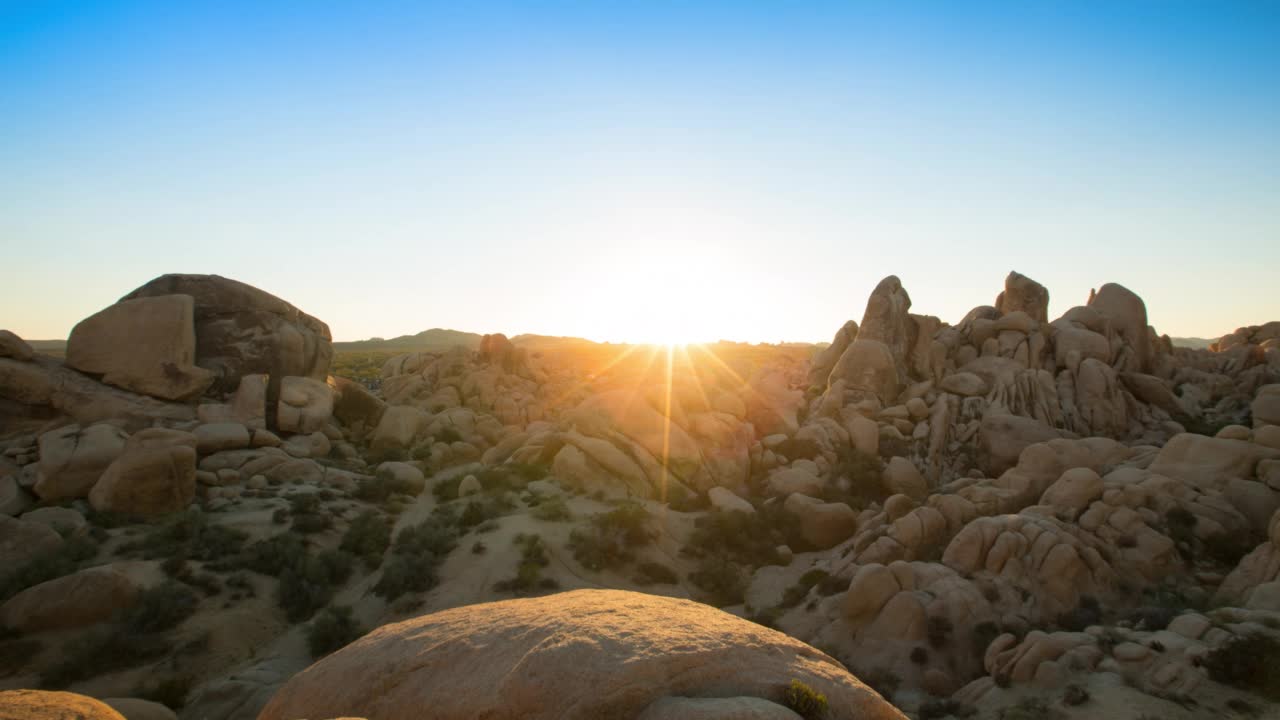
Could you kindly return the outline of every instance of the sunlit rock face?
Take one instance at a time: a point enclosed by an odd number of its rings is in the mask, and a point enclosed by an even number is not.
[[[535,599],[515,600],[449,610],[382,627],[296,676],[274,696],[259,718],[266,720],[342,715],[394,719],[419,718],[425,706],[435,718],[568,718],[637,717],[678,697],[756,698],[785,718],[784,691],[796,679],[827,695],[830,718],[887,720],[905,717],[828,656],[787,636],[698,603],[620,591],[582,590]]]

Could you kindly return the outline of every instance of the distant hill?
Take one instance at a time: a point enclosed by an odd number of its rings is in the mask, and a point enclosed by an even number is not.
[[[1212,339],[1198,338],[1188,338],[1170,337],[1172,344],[1176,347],[1183,347],[1195,349],[1207,349],[1210,344],[1217,342],[1217,338]]]
[[[443,351],[458,346],[474,349],[478,348],[482,336],[478,334],[447,329],[434,328],[411,335],[405,335],[389,339],[373,338],[357,341],[333,342],[334,350],[339,352],[362,351]]]

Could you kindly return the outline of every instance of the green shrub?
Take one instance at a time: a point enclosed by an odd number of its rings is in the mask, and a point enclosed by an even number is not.
[[[521,557],[514,577],[499,582],[494,585],[495,591],[513,593],[517,595],[525,595],[541,590],[549,590],[558,588],[558,584],[553,578],[542,578],[542,571],[550,562],[543,543],[538,535],[522,535],[516,536],[515,541],[522,549]]]
[[[738,604],[743,602],[747,585],[747,575],[743,567],[724,556],[718,555],[702,558],[697,569],[688,574],[688,580],[707,594],[710,603],[719,607]]]
[[[194,593],[184,585],[171,581],[146,589],[139,593],[133,605],[126,610],[120,620],[124,629],[133,634],[158,633],[175,627],[195,612],[199,603]]]
[[[193,508],[170,518],[167,522],[148,532],[140,542],[120,547],[122,552],[139,552],[147,559],[178,557],[215,564],[235,556],[241,551],[248,536],[242,531],[212,523],[206,514],[198,509]]]
[[[778,563],[777,546],[784,544],[785,539],[771,522],[767,512],[747,513],[728,513],[716,512],[697,518],[694,530],[683,553],[696,557],[711,555],[722,555],[736,562],[754,567]]]
[[[32,586],[76,572],[97,555],[98,545],[84,535],[64,540],[57,548],[36,557],[4,577],[0,584],[0,604],[14,595]]]
[[[644,586],[655,584],[668,584],[673,585],[678,583],[679,578],[675,571],[665,565],[654,562],[642,562],[637,567],[637,571],[633,578],[635,583]]]
[[[298,561],[282,570],[277,591],[277,600],[290,622],[300,622],[308,619],[319,609],[329,604],[338,586],[348,579],[352,570],[353,560],[351,554],[338,550],[332,550],[313,555],[304,554]]]
[[[956,700],[950,699],[932,698],[922,703],[918,711],[920,720],[935,720],[951,716],[959,718],[968,717],[976,713],[975,709],[965,705]]]
[[[806,720],[818,720],[826,716],[828,709],[828,702],[826,696],[801,681],[793,679],[785,690],[783,697],[783,704],[788,708]]]
[[[456,546],[456,534],[445,511],[418,525],[403,529],[396,537],[392,547],[392,556],[383,565],[383,573],[372,591],[390,602],[408,592],[423,592],[435,586],[437,582],[436,569]]]
[[[810,590],[828,577],[828,573],[823,570],[814,568],[804,573],[799,580],[785,591],[780,606],[786,608],[795,607],[807,597]]]
[[[649,544],[653,539],[647,527],[650,517],[644,506],[635,502],[626,502],[608,512],[595,515],[586,529],[576,529],[570,533],[569,547],[578,563],[587,569],[597,571],[626,564],[634,559],[633,549]]]
[[[1038,697],[1024,697],[1015,705],[1003,708],[999,712],[998,716],[999,720],[1046,720],[1057,716],[1057,712],[1053,712],[1046,701]]]
[[[1257,633],[1235,638],[1208,653],[1203,663],[1213,680],[1239,689],[1257,693],[1273,701],[1280,701],[1280,642],[1267,635]]]
[[[383,515],[377,511],[369,510],[362,513],[352,520],[339,548],[360,558],[369,569],[375,569],[381,565],[383,556],[390,544],[391,526]]]
[[[449,427],[444,427],[435,434],[433,438],[434,442],[447,444],[462,441],[462,436],[455,428]]]
[[[173,648],[163,634],[132,634],[116,626],[81,633],[62,646],[57,661],[43,670],[40,676],[40,686],[49,689],[58,689],[102,673],[106,667],[115,670],[127,669],[168,654]]]
[[[307,640],[309,651],[313,659],[318,659],[346,646],[363,635],[364,631],[354,619],[352,608],[348,606],[330,606],[318,613],[306,631]]]
[[[562,522],[572,520],[573,516],[563,497],[555,497],[543,501],[534,507],[531,513],[534,518],[546,522]]]
[[[257,541],[246,548],[237,560],[238,567],[254,571],[264,575],[278,577],[285,568],[295,565],[306,553],[306,542],[299,534],[292,532],[285,532],[264,540]]]

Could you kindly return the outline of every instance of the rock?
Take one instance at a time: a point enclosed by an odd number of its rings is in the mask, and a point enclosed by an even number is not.
[[[280,447],[283,443],[279,436],[269,430],[261,429],[254,429],[252,433],[251,442],[251,447],[255,448],[274,447]]]
[[[754,515],[756,511],[751,503],[735,494],[726,488],[717,486],[708,490],[707,495],[712,507],[723,512],[742,512]]]
[[[152,516],[184,510],[193,500],[195,492],[196,451],[193,446],[196,439],[189,434],[181,433],[191,438],[190,444],[177,437],[146,436],[150,431],[142,431],[131,438],[124,452],[106,470],[89,494],[90,505],[97,511]]]
[[[902,457],[892,457],[883,470],[882,483],[889,494],[902,494],[920,501],[929,495],[929,487],[924,478],[912,462]]]
[[[197,443],[196,447],[198,454],[202,456],[225,450],[233,450],[251,447],[251,437],[248,428],[241,423],[221,423],[203,424],[196,427],[193,433],[196,438]]]
[[[37,523],[49,527],[65,538],[79,534],[87,528],[88,524],[83,514],[74,509],[54,506],[36,508],[23,514],[20,519],[27,522]]]
[[[322,458],[328,456],[332,449],[332,444],[326,435],[321,432],[314,432],[307,435],[295,435],[281,445],[282,449],[291,456],[299,458]]]
[[[1238,478],[1227,478],[1223,490],[1223,495],[1228,502],[1249,521],[1251,529],[1258,534],[1266,534],[1270,520],[1277,509],[1280,509],[1280,493],[1260,482]]]
[[[1118,365],[1119,369],[1146,373],[1150,369],[1152,349],[1149,342],[1147,316],[1145,304],[1139,296],[1119,284],[1109,283],[1102,286],[1089,300],[1088,307],[1109,319],[1112,327],[1132,350],[1132,362],[1126,363],[1122,357]]]
[[[327,382],[333,392],[333,416],[346,426],[351,426],[362,422],[365,428],[371,429],[377,426],[387,408],[387,403],[372,393],[361,384],[350,379],[329,375]]]
[[[638,716],[636,720],[800,720],[801,716],[786,707],[765,699],[748,697],[712,698],[664,697],[651,704]]]
[[[1047,289],[1035,281],[1016,272],[1012,272],[1006,277],[1004,290],[997,298],[995,306],[1003,316],[1015,312],[1023,312],[1041,325],[1047,323],[1047,315],[1049,300],[1049,293]]]
[[[15,334],[7,330],[0,330],[0,357],[11,358],[20,361],[30,361],[34,356],[34,352],[30,345]]]
[[[1250,406],[1254,427],[1260,427],[1266,425],[1280,425],[1280,385],[1269,385],[1260,388]]]
[[[939,386],[942,391],[966,397],[977,397],[984,396],[989,390],[987,383],[979,376],[970,372],[958,372],[945,376]]]
[[[852,342],[839,359],[830,374],[831,385],[833,389],[837,381],[844,381],[844,387],[850,390],[874,394],[882,404],[890,402],[899,394],[899,376],[894,358],[888,346],[879,341],[859,339]]]
[[[121,301],[83,320],[73,328],[67,342],[66,357],[67,366],[102,379],[105,383],[128,390],[169,400],[185,401],[199,397],[213,382],[213,373],[194,364],[196,341],[193,322],[194,304],[190,296],[177,294]]]
[[[123,300],[178,294],[192,296],[194,303],[194,327],[197,340],[195,364],[213,372],[216,378],[210,389],[217,393],[231,392],[238,386],[241,376],[255,373],[307,377],[324,382],[333,356],[329,326],[277,297],[249,285],[215,275],[189,275],[173,274],[156,278],[128,294]]]
[[[851,442],[858,451],[876,457],[879,453],[879,425],[873,420],[862,415],[856,413],[846,420],[844,424],[850,435]]]
[[[876,563],[862,565],[856,572],[845,595],[841,608],[844,617],[855,629],[875,618],[892,597],[902,590],[900,582],[891,570],[884,565]]]
[[[857,321],[849,320],[842,326],[833,339],[832,343],[815,354],[810,364],[809,379],[810,386],[827,387],[830,374],[836,363],[852,341],[856,338],[859,329]]]
[[[32,505],[32,499],[19,484],[15,476],[0,477],[0,514],[10,516],[20,515]]]
[[[275,427],[284,432],[303,434],[309,434],[321,430],[332,416],[334,404],[332,391],[329,385],[319,380],[305,377],[290,376],[282,379]]]
[[[0,692],[0,720],[126,720],[126,718],[106,704],[92,698],[68,692],[56,692],[32,690],[9,690]]]
[[[695,602],[612,590],[579,590],[538,598],[502,601],[446,610],[381,628],[329,656],[285,683],[263,710],[258,720],[288,720],[339,715],[375,716],[383,720],[417,720],[428,706],[433,718],[562,718],[634,717],[662,698],[711,696],[772,698],[792,680],[800,680],[828,697],[831,720],[886,720],[904,717],[825,654],[785,635]]]
[[[852,536],[857,528],[857,515],[846,503],[825,503],[819,499],[796,493],[788,496],[783,507],[799,520],[801,535],[814,548],[825,549],[835,546]]]
[[[117,427],[103,422],[82,429],[75,424],[42,434],[39,439],[40,459],[37,482],[34,488],[37,495],[46,500],[55,500],[85,497],[107,467],[123,452],[127,435]]]
[[[36,632],[53,629],[82,627],[110,619],[114,614],[132,605],[140,588],[126,573],[111,565],[107,565],[83,570],[35,585],[20,592],[0,606],[0,625],[22,632]]]
[[[1242,425],[1229,425],[1221,428],[1215,433],[1214,437],[1219,439],[1249,441],[1251,439],[1252,433],[1250,429]]]
[[[1104,486],[1102,478],[1092,469],[1085,467],[1069,469],[1052,485],[1045,491],[1040,499],[1040,504],[1052,506],[1056,510],[1074,516],[1086,508],[1095,500],[1102,496]]]
[[[1252,440],[1256,443],[1265,447],[1280,450],[1280,425],[1266,425],[1254,429]]]
[[[1016,465],[1023,450],[1034,444],[1045,442],[1060,437],[1060,433],[1051,427],[1031,418],[988,412],[982,419],[979,429],[978,442],[978,460],[984,472],[991,477],[996,477]]]
[[[777,497],[783,497],[796,493],[813,496],[822,494],[823,483],[817,475],[816,470],[809,467],[812,463],[804,465],[797,463],[790,467],[776,469],[770,473],[766,482],[768,494]]]
[[[416,466],[406,462],[388,461],[380,464],[375,473],[377,477],[386,479],[391,481],[394,487],[403,488],[405,492],[415,495],[419,494],[425,489],[426,481],[424,474]],[[459,493],[461,494],[461,485]]]
[[[458,495],[460,498],[472,495],[477,495],[483,493],[483,488],[477,478],[473,475],[467,475],[461,481],[458,488]]]
[[[1126,388],[1136,397],[1140,400],[1163,410],[1171,416],[1177,417],[1185,413],[1176,396],[1166,382],[1155,376],[1141,373],[1126,372],[1121,374],[1121,379]]]
[[[392,406],[387,408],[376,428],[371,439],[370,448],[374,454],[383,454],[389,451],[406,450],[412,447],[419,432],[424,429],[429,420],[428,414],[417,408],[409,406]]]
[[[101,701],[125,717],[125,720],[177,720],[176,713],[160,703],[138,698],[106,698]]]
[[[1238,440],[1211,438],[1191,433],[1182,433],[1171,438],[1160,450],[1150,467],[1152,473],[1182,480],[1200,489],[1221,490],[1228,478],[1250,478],[1255,476],[1255,469],[1262,459],[1280,458],[1280,451],[1249,442]]]
[[[57,549],[63,542],[62,537],[54,530],[43,524],[0,515],[0,575],[19,569],[29,562]]]

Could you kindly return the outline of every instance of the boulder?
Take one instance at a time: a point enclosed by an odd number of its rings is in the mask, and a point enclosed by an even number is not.
[[[0,625],[22,632],[37,632],[45,630],[80,627],[108,620],[116,613],[132,605],[140,589],[127,573],[110,564],[83,570],[35,585],[20,592],[0,606]]]
[[[842,326],[833,339],[831,344],[816,353],[811,360],[808,379],[810,386],[825,388],[828,383],[828,378],[836,363],[848,346],[857,336],[859,328],[858,323],[853,320],[849,320]]]
[[[9,690],[0,692],[0,720],[127,720],[124,716],[101,701],[75,693],[32,690]]]
[[[35,493],[45,500],[56,500],[85,497],[107,467],[124,451],[127,434],[114,425],[99,423],[85,428],[75,425],[68,426],[42,434],[39,438],[40,458]]]
[[[74,509],[55,506],[49,506],[34,509],[23,514],[20,519],[27,522],[37,523],[51,528],[64,538],[79,534],[87,528],[88,524],[83,514]]]
[[[128,390],[169,400],[189,400],[200,396],[213,383],[214,377],[210,371],[195,365],[196,341],[194,326],[194,301],[190,295],[173,294],[120,301],[83,320],[72,329],[66,348],[66,364],[75,369],[102,379],[105,383]]]
[[[27,343],[14,333],[7,330],[0,330],[0,357],[9,358],[20,361],[30,361],[34,356],[34,351]]]
[[[247,427],[239,423],[227,422],[204,424],[196,427],[193,433],[196,438],[197,443],[196,447],[198,454],[202,456],[226,450],[234,450],[246,448],[251,445],[251,436]]]
[[[943,391],[965,397],[984,396],[989,390],[987,383],[979,376],[970,372],[957,372],[944,377],[939,387]]]
[[[1003,315],[1015,312],[1024,312],[1032,319],[1041,324],[1047,323],[1049,298],[1049,292],[1045,287],[1030,278],[1015,272],[1010,272],[1006,278],[1004,291],[997,297],[995,307]]]
[[[380,464],[376,471],[376,476],[390,481],[394,487],[401,488],[410,494],[417,495],[425,488],[426,480],[423,472],[414,465],[406,462],[388,461]]]
[[[799,680],[828,696],[830,720],[887,720],[905,717],[824,653],[780,633],[696,602],[614,590],[580,590],[536,598],[503,601],[456,608],[385,626],[329,656],[289,680],[264,708],[258,720],[288,720],[346,715],[376,717],[382,720],[418,720],[426,707],[437,720],[481,717],[573,720],[578,718],[635,717],[665,697],[735,697],[778,698],[791,680]]]
[[[1160,450],[1150,467],[1152,473],[1182,480],[1202,489],[1221,490],[1229,477],[1246,479],[1254,477],[1257,465],[1263,459],[1280,458],[1280,451],[1242,440],[1213,438],[1191,433],[1181,433],[1170,439]]]
[[[1060,437],[1060,433],[1053,428],[1032,418],[996,413],[987,413],[982,419],[979,429],[978,442],[978,462],[983,471],[990,477],[996,477],[1016,465],[1023,450],[1033,444],[1044,442]]]
[[[1273,384],[1261,387],[1250,405],[1254,427],[1259,427],[1267,425],[1280,425],[1280,385]]]
[[[29,562],[57,549],[64,541],[58,532],[46,525],[25,520],[12,518],[6,515],[0,515],[0,577],[20,568]]]
[[[430,420],[430,416],[425,411],[409,406],[391,406],[386,409],[371,438],[370,449],[374,454],[381,454],[392,451],[401,450],[406,451],[413,446],[418,435]]]
[[[1132,359],[1126,363],[1125,358],[1119,358],[1118,369],[1145,373],[1150,370],[1152,350],[1149,339],[1146,305],[1139,296],[1121,285],[1113,283],[1107,283],[1090,296],[1088,307],[1108,319],[1112,327],[1132,352]]]
[[[177,720],[176,713],[160,703],[138,698],[105,698],[101,701],[125,717],[125,720]]]
[[[327,381],[333,392],[333,416],[346,426],[362,423],[368,430],[376,427],[387,407],[387,403],[372,393],[360,383],[346,378],[329,376]]]
[[[132,437],[124,452],[106,470],[89,494],[89,503],[95,510],[145,516],[153,516],[184,510],[194,498],[196,463],[195,437],[190,434],[157,429],[150,431],[142,431]]]
[[[888,404],[897,397],[900,387],[900,376],[894,358],[888,346],[881,342],[859,338],[849,345],[830,373],[830,382],[833,389],[838,381],[843,381],[845,389],[874,394],[882,404]]]
[[[885,489],[890,495],[901,494],[920,501],[929,495],[929,486],[920,472],[912,462],[900,456],[895,456],[887,463],[883,472],[882,481]]]
[[[32,499],[20,485],[15,475],[0,477],[0,514],[11,516],[20,515],[32,505]]]
[[[754,515],[756,511],[751,503],[726,488],[717,486],[708,490],[707,495],[712,507],[719,511],[726,512],[742,512]]]
[[[819,499],[796,493],[789,496],[785,502],[784,508],[799,521],[801,535],[813,547],[820,550],[832,547],[851,537],[857,529],[857,515],[846,503],[826,503]]]
[[[277,297],[244,283],[214,275],[170,274],[154,279],[125,296],[122,301],[168,295],[187,295],[193,298],[196,345],[195,364],[212,372],[215,377],[211,390],[218,393],[229,393],[237,388],[241,376],[256,373],[308,377],[324,382],[332,357],[331,335],[327,325]]]
[[[816,468],[810,461],[802,461],[793,466],[776,469],[770,473],[766,482],[767,492],[772,496],[782,497],[795,493],[810,495],[818,495],[822,494],[823,482],[817,475]]]
[[[1086,508],[1103,494],[1104,484],[1100,475],[1090,468],[1082,467],[1068,470],[1052,485],[1044,492],[1039,504],[1052,506],[1055,510],[1074,516]]]
[[[281,431],[291,433],[307,434],[319,431],[332,418],[334,404],[332,388],[324,382],[306,377],[288,376],[281,381],[279,402],[277,407],[276,426]]]
[[[665,697],[650,704],[635,720],[801,720],[801,716],[784,706],[766,699],[749,697],[711,697],[707,698]]]

